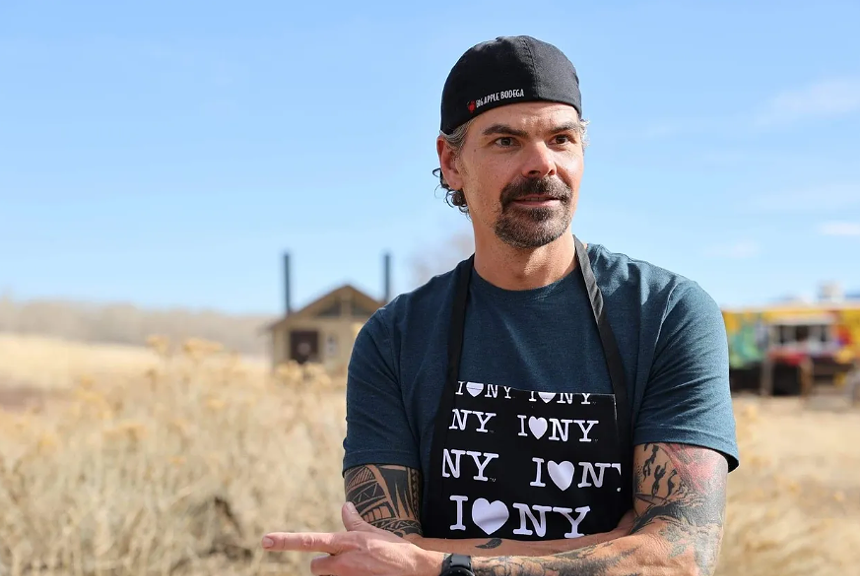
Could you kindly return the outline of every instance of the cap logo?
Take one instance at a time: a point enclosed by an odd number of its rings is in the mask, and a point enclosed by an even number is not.
[[[474,112],[477,109],[489,103],[502,101],[507,99],[524,97],[524,90],[520,88],[516,89],[506,90],[492,93],[469,103],[469,108],[470,112]]]

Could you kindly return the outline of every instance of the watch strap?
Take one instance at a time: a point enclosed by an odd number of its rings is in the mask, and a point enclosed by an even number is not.
[[[443,563],[441,576],[451,576],[456,575],[460,576],[473,575],[472,566],[472,561],[471,556],[459,554],[449,554],[445,559]]]

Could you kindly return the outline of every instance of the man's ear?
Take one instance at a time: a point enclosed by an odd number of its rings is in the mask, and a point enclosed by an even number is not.
[[[461,190],[463,187],[463,178],[457,165],[456,158],[456,154],[453,148],[441,136],[437,138],[437,153],[439,158],[440,168],[443,176],[448,187],[454,190]]]

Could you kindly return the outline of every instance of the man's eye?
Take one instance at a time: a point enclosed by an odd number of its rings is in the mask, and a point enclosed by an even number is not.
[[[566,144],[572,142],[572,140],[569,136],[565,135],[560,135],[556,137],[556,143],[559,144]]]
[[[512,145],[514,140],[510,137],[501,137],[496,140],[497,144],[503,147],[507,147]]]

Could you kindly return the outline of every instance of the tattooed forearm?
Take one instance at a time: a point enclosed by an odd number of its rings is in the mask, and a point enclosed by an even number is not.
[[[670,558],[691,554],[700,575],[713,574],[720,548],[725,517],[725,499],[727,464],[724,457],[713,451],[681,444],[647,444],[637,448],[637,461],[643,462],[635,472],[635,518],[633,534],[652,527],[657,529],[657,533],[670,544]]]
[[[477,545],[476,548],[483,549],[491,549],[496,548],[502,545],[503,541],[504,540],[496,538],[489,540],[486,544]]]
[[[633,547],[608,555],[598,555],[594,552],[604,545],[598,545],[550,557],[517,557],[479,558],[473,559],[473,569],[476,576],[581,576],[630,576],[634,573],[624,568],[617,570],[619,564],[629,562],[631,556],[636,553],[637,548]]]
[[[355,505],[359,513],[368,523],[402,537],[411,534],[421,535],[422,531],[419,519],[419,513],[421,494],[421,475],[417,470],[400,466],[368,466],[355,467],[346,471],[344,480],[347,500]]]
[[[725,515],[725,490],[727,463],[723,456],[711,450],[681,444],[647,444],[636,448],[634,457],[635,497],[634,505],[635,517],[634,526],[630,534],[612,541],[552,556],[533,557],[511,556],[474,559],[473,565],[476,576],[600,576],[713,575],[719,552]]]

